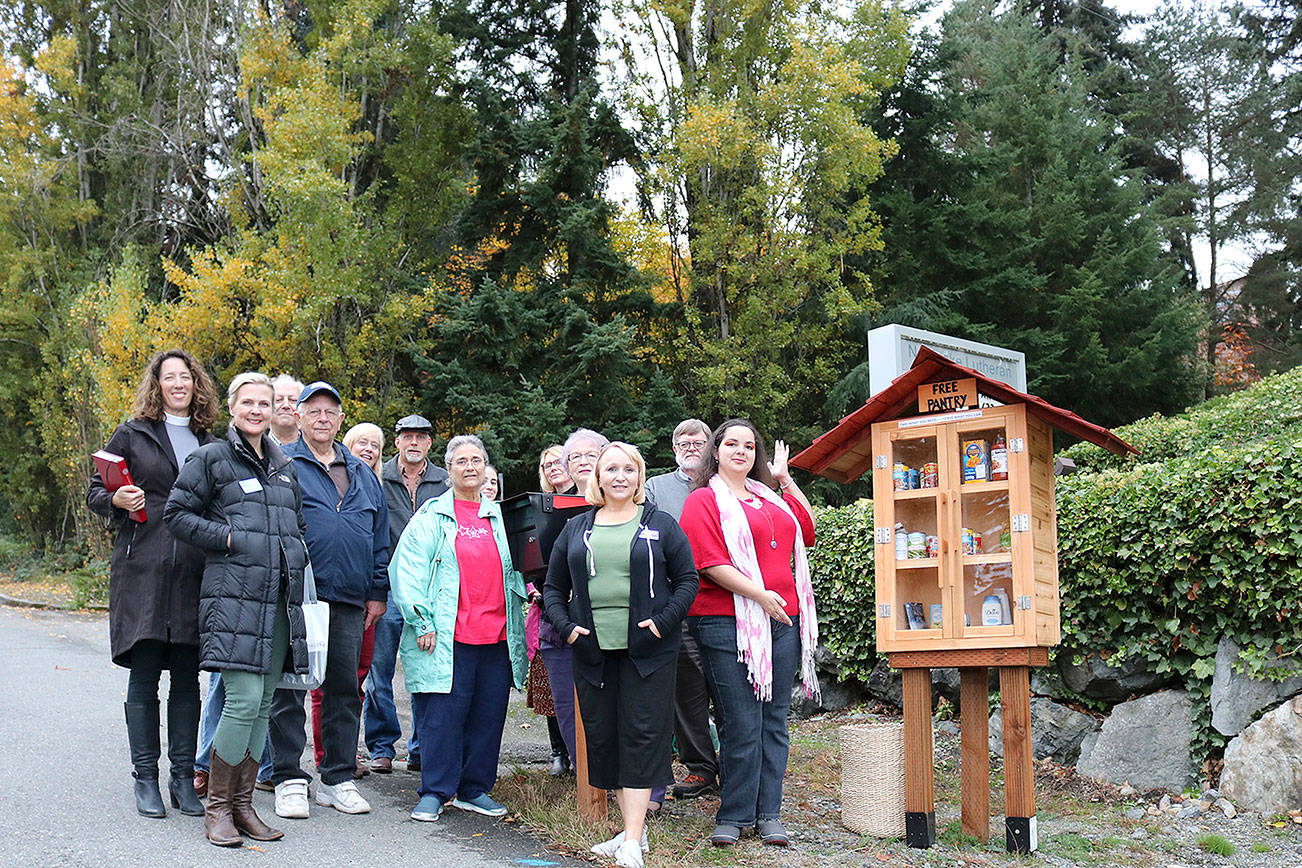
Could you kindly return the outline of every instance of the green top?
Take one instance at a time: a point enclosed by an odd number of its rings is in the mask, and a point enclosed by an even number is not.
[[[596,636],[599,647],[607,651],[628,649],[630,582],[630,549],[644,510],[640,505],[636,515],[627,521],[616,525],[594,525],[589,540],[595,574],[588,577],[588,587]]]

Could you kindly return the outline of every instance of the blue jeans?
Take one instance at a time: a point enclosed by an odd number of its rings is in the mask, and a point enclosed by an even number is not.
[[[210,757],[217,726],[225,703],[225,690],[220,671],[210,673],[208,691],[201,721],[198,748],[194,764],[196,770],[210,771]],[[258,780],[270,780],[272,773],[272,765],[269,734],[264,745],[261,762],[257,776]]]
[[[771,620],[773,679],[773,699],[759,701],[748,679],[746,665],[737,659],[736,618],[725,616],[693,616],[685,620],[700,649],[703,667],[720,703],[721,720],[717,721],[720,741],[721,803],[715,822],[746,828],[760,821],[779,818],[789,749],[787,716],[801,652],[798,616],[790,627]]]
[[[572,670],[572,656],[569,648],[540,647],[539,652],[543,657],[551,690],[556,720],[569,755],[571,765],[575,764],[575,713],[574,684]]]
[[[385,613],[375,625],[374,651],[369,675],[365,683],[365,697],[363,705],[365,740],[371,758],[387,757],[391,759],[396,756],[396,743],[402,734],[393,691],[397,656],[404,623],[401,613],[390,595]],[[413,732],[407,743],[409,755],[419,756],[418,734],[413,722]]]
[[[435,795],[445,804],[455,796],[470,800],[490,791],[495,782],[512,678],[512,669],[506,642],[478,645],[454,642],[452,687],[449,693],[413,693],[414,719],[422,738],[422,777],[418,792],[420,796]]]

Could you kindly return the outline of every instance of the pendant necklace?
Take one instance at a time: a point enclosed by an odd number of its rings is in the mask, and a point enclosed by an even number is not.
[[[742,502],[751,507],[758,510],[765,518],[770,530],[770,548],[776,550],[778,546],[773,522],[767,511],[763,507],[763,500],[752,494],[747,490],[744,495],[737,498]]]
[[[776,550],[778,546],[775,536],[775,531],[772,519],[769,515],[768,511],[763,509],[763,504],[761,503],[759,508],[768,523],[770,532],[770,545],[771,549]]]
[[[770,548],[776,550],[778,546],[773,521],[767,510],[765,510],[763,500],[757,497],[752,496],[748,496],[742,501],[748,505],[760,512],[765,518],[769,528],[770,534]]]

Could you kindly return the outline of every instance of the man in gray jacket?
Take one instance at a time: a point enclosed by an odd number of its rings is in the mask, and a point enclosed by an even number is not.
[[[675,698],[675,733],[681,760],[688,770],[688,775],[674,786],[675,799],[695,798],[717,787],[719,767],[709,727],[709,712],[713,697],[701,667],[699,647],[684,627],[679,654]],[[677,465],[674,471],[648,479],[646,483],[646,495],[661,509],[679,519],[686,499],[692,487],[691,475],[699,466],[711,439],[712,430],[700,419],[686,419],[676,426],[672,438],[672,446]],[[713,705],[717,716],[719,707],[716,700]]]
[[[426,459],[432,444],[432,424],[424,417],[413,413],[399,420],[395,427],[395,443],[398,453],[382,466],[382,485],[388,507],[390,551],[396,550],[399,539],[417,508],[448,490],[448,472]],[[363,710],[366,742],[371,759],[370,770],[382,774],[391,773],[396,755],[396,743],[402,733],[394,699],[392,685],[403,624],[401,613],[390,596],[385,615],[376,623],[374,653],[366,688]],[[408,771],[420,771],[419,747],[414,728],[408,743]]]

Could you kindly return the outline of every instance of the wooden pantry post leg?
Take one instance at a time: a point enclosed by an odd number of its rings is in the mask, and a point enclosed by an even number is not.
[[[960,668],[961,750],[961,827],[963,834],[975,837],[984,842],[989,836],[990,760],[988,706],[988,669],[984,667]]]
[[[1029,679],[1029,666],[1004,666],[1000,670],[1006,799],[1006,847],[1009,852],[1029,853],[1038,849],[1038,834],[1035,807],[1031,729]]]
[[[929,848],[936,841],[934,803],[934,766],[930,668],[919,668],[907,668],[902,671],[904,716],[906,837],[907,846],[917,848]]]

